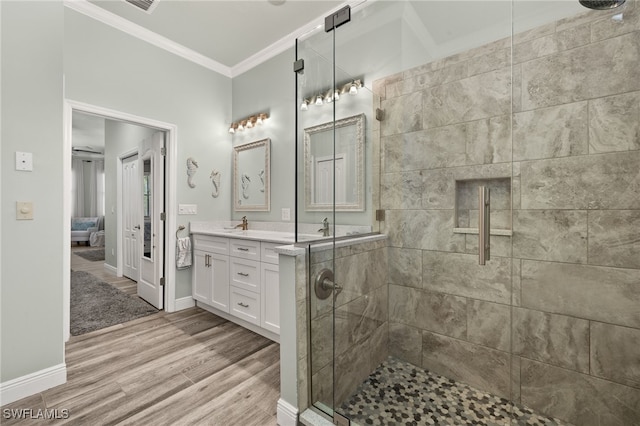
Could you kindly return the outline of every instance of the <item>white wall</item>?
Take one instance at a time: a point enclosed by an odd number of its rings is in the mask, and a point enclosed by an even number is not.
[[[113,120],[106,120],[105,125],[105,263],[111,266],[115,269],[117,266],[117,217],[119,201],[117,195],[117,172],[119,156],[138,147],[139,142],[157,131],[158,130]]]
[[[223,191],[218,198],[211,197],[213,186],[209,178],[212,169],[221,170],[223,182],[229,179],[232,149],[228,126],[231,121],[231,83],[230,79],[144,42],[74,11],[66,8],[64,48],[65,98],[177,125],[178,149],[177,203],[198,204],[198,216],[178,216],[178,224],[187,225],[190,220],[230,220],[231,191]],[[176,298],[191,296],[191,270],[177,271]],[[195,177],[196,188],[187,187],[186,160],[192,156],[200,165]],[[177,209],[167,214],[177,214]]]
[[[1,167],[1,245],[1,348],[0,381],[4,382],[62,364],[64,360],[62,316],[63,308],[63,235],[68,234],[70,225],[63,226],[63,154],[62,150],[63,132],[63,6],[61,1],[40,2],[0,2],[1,14],[1,88],[2,92]],[[33,156],[33,172],[15,171],[15,151],[31,152]],[[16,201],[31,201],[34,205],[34,220],[16,220]]]

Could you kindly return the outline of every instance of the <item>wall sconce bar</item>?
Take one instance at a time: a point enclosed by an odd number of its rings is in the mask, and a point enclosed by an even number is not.
[[[305,111],[309,110],[309,105],[321,106],[326,103],[330,103],[334,101],[338,101],[342,95],[347,94],[354,95],[358,94],[358,90],[363,87],[363,83],[362,79],[356,79],[341,85],[334,89],[329,89],[310,97],[304,98],[300,105],[300,110]]]
[[[242,131],[246,129],[250,129],[258,125],[262,125],[265,120],[269,118],[269,115],[266,113],[260,113],[231,123],[228,132],[233,135],[237,131]]]

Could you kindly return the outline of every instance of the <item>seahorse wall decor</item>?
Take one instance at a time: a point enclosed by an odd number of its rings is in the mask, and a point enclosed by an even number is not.
[[[248,197],[249,197],[247,193],[249,185],[251,181],[249,175],[245,174],[242,174],[241,178],[242,192],[242,196],[244,199],[248,199]]]
[[[262,189],[261,187],[260,192],[265,192],[265,184],[264,179],[265,173],[264,169],[261,169],[258,174],[259,178],[260,178],[262,185]]]
[[[211,180],[214,187],[212,194],[211,194],[213,198],[217,198],[219,196],[220,186],[221,176],[221,172],[216,170],[212,170],[210,177]]]
[[[193,181],[193,176],[194,176],[196,172],[198,167],[198,163],[191,157],[190,156],[187,160],[187,176],[188,174],[187,182],[190,188],[195,188],[196,185]]]

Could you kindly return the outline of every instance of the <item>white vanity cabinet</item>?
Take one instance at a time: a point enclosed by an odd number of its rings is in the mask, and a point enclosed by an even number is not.
[[[229,312],[229,239],[210,236],[198,235],[194,235],[194,269],[192,281],[192,291],[194,299],[209,305],[224,312]]]
[[[201,302],[200,306],[218,315],[235,322],[277,342],[280,329],[278,254],[273,249],[283,244],[253,240],[194,234],[194,269],[192,286],[194,299]]]

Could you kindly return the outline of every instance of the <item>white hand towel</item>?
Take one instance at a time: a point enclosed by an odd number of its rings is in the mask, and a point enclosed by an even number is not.
[[[192,257],[191,242],[190,237],[181,237],[177,239],[176,250],[176,265],[177,269],[186,269],[191,267],[192,263]]]

